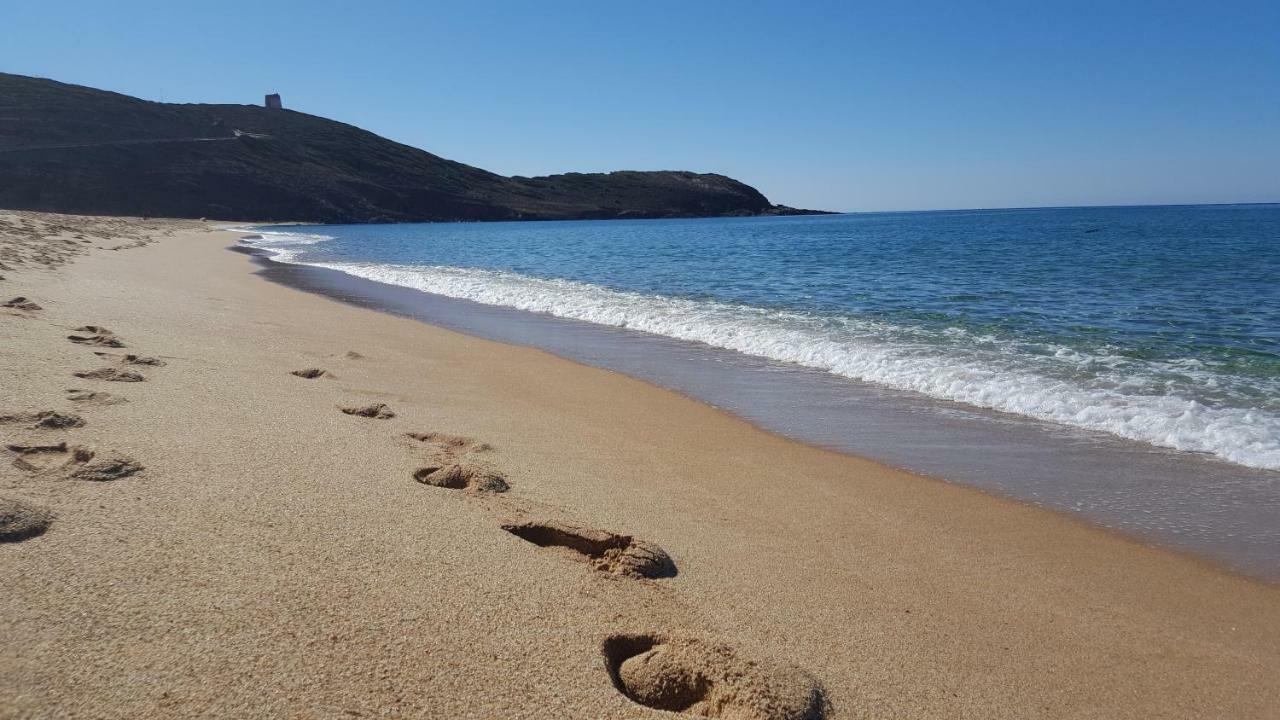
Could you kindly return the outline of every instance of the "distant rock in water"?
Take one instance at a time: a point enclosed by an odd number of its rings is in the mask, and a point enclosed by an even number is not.
[[[537,219],[597,219],[817,214],[773,204],[755,188],[723,175],[677,171],[577,173],[539,177],[505,177],[406,146],[343,123],[301,113],[249,105],[165,104],[50,80],[0,73],[0,207],[57,212],[269,221],[300,221],[342,223]]]

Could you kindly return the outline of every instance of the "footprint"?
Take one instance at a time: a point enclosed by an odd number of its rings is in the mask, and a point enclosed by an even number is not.
[[[53,411],[42,411],[33,413],[23,413],[4,415],[0,415],[0,424],[28,424],[33,429],[65,429],[82,427],[86,424],[82,417],[72,414],[66,414]]]
[[[107,367],[89,371],[72,373],[77,378],[119,382],[143,382],[147,378],[136,372]]]
[[[574,553],[574,559],[587,562],[594,568],[603,572],[637,578],[662,578],[676,576],[677,570],[672,559],[658,545],[626,536],[565,522],[548,521],[502,525],[504,530],[538,546],[566,548]]]
[[[86,325],[75,329],[76,332],[89,333],[88,335],[70,335],[66,337],[73,343],[119,348],[125,347],[123,341],[116,337],[113,332],[103,327],[94,325]]]
[[[118,480],[132,475],[144,469],[141,464],[131,459],[123,457],[113,457],[89,464],[71,473],[70,477],[74,479],[98,482],[104,482]]]
[[[428,466],[421,468],[414,473],[414,479],[421,483],[447,489],[464,489],[479,492],[491,492],[498,493],[508,491],[509,485],[500,473],[471,465],[454,463],[441,466]]]
[[[351,350],[350,350],[345,353],[345,358],[353,360],[360,360],[365,358],[364,354]]]
[[[692,638],[670,638],[657,635],[615,635],[606,640],[602,648],[607,669],[614,686],[631,700],[647,707],[694,716],[740,720],[821,720],[829,709],[821,687],[811,675],[797,668],[743,660],[730,648]]]
[[[128,365],[142,365],[159,367],[166,366],[165,362],[157,358],[132,354],[123,354],[95,351],[95,354],[100,357],[118,360],[121,364]]]
[[[80,389],[66,389],[67,399],[73,402],[89,405],[108,405],[128,402],[127,398],[105,392]]]
[[[40,535],[47,530],[52,521],[53,516],[51,512],[43,508],[13,499],[0,498],[0,542],[16,542]]]
[[[407,437],[420,442],[427,443],[446,453],[458,453],[481,452],[491,450],[492,446],[484,442],[477,441],[471,438],[432,431],[434,432],[414,432],[406,433]]]
[[[10,444],[5,447],[17,456],[13,462],[14,466],[27,472],[38,473],[61,468],[74,464],[85,464],[94,457],[94,452],[86,447],[70,446],[64,441],[54,445],[24,445]]]
[[[340,406],[339,409],[345,414],[367,418],[378,419],[389,419],[395,417],[395,413],[390,408],[384,404],[379,403],[366,406],[354,406],[346,407]]]
[[[27,299],[26,297],[18,296],[2,304],[3,307],[19,310],[28,311],[38,311],[43,309],[40,305]]]
[[[316,368],[308,368],[299,370],[291,371],[290,374],[305,379],[314,379],[326,376],[333,376],[324,369]]]

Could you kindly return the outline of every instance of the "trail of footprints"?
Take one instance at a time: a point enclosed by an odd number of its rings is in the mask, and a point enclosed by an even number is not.
[[[704,717],[746,720],[821,720],[828,708],[819,682],[801,669],[740,658],[733,649],[696,638],[657,634],[613,634],[600,648],[610,681],[617,690],[632,701],[654,709]],[[502,524],[501,529],[522,540],[583,563],[603,575],[648,582],[676,576],[677,568],[671,557],[657,544],[568,521],[550,520]],[[491,449],[486,443],[438,432],[406,433],[406,437],[425,451],[427,461],[413,473],[413,480],[427,486],[472,494],[495,495],[511,488],[504,475],[476,457]],[[63,477],[72,480],[106,482],[126,478],[144,469],[136,460],[61,441],[5,444],[14,466],[34,477]],[[40,536],[56,519],[49,509],[16,498],[0,498],[0,543],[18,542]],[[73,373],[79,379],[108,382],[145,382],[141,369],[165,366],[160,359],[127,353],[94,352],[111,365]],[[0,415],[0,426],[16,426],[35,431],[64,431],[82,427],[87,423],[80,415],[50,410]],[[70,342],[98,348],[124,349],[124,341],[102,325],[83,325],[66,337]],[[99,389],[69,388],[64,399],[86,409],[127,402],[127,398]],[[391,420],[396,414],[384,404],[338,406],[342,413],[360,418]],[[40,305],[24,297],[16,297],[0,305],[20,316],[42,310]],[[310,380],[334,376],[322,368],[295,369],[291,375]],[[347,351],[347,360],[363,360],[361,353]]]
[[[631,701],[654,709],[701,717],[746,720],[821,720],[830,709],[818,680],[801,668],[742,658],[732,648],[693,637],[653,633],[611,635],[601,647],[605,668],[614,687]],[[549,519],[502,524],[499,528],[524,541],[586,565],[602,575],[641,581],[654,581],[677,576],[675,561],[655,543],[566,520]],[[439,432],[411,432],[404,435],[427,459],[412,475],[414,481],[431,487],[493,497],[511,489],[505,475],[480,458],[492,447],[470,438]],[[362,406],[338,406],[341,413],[363,418],[388,420],[396,415],[385,403]],[[290,373],[305,380],[333,376],[322,368],[308,368]],[[363,358],[358,353],[348,352],[348,359]]]
[[[56,478],[93,482],[109,482],[129,477],[143,470],[143,465],[132,458],[112,453],[100,453],[93,448],[69,444],[65,439],[54,442],[6,443],[3,450],[12,458],[12,466],[35,478]],[[18,542],[43,534],[53,523],[54,515],[49,509],[18,499],[0,497],[0,542]],[[129,367],[162,367],[166,363],[154,357],[98,351],[96,355],[114,364],[106,367],[71,373],[78,378],[96,381],[125,382],[141,382],[147,379],[140,371]],[[83,427],[88,423],[81,415],[51,410],[0,414],[0,426],[9,426],[31,431],[63,431]],[[107,348],[125,348],[123,340],[103,326],[86,325],[76,328],[68,338],[72,343]],[[127,402],[127,398],[104,391],[71,387],[64,392],[67,401],[86,408],[105,406]],[[22,297],[3,303],[4,307],[31,312],[40,310],[41,306]]]
[[[740,658],[731,648],[692,637],[656,633],[612,635],[600,648],[610,681],[617,690],[632,701],[651,708],[702,717],[748,720],[818,720],[826,715],[827,705],[819,682],[801,669]],[[650,583],[678,575],[674,560],[655,543],[565,520],[548,519],[502,524],[500,529],[526,542],[584,564],[602,575]],[[426,460],[411,476],[424,486],[491,497],[511,489],[504,474],[481,459],[491,446],[465,437],[436,432],[410,432],[404,436],[422,452]],[[61,441],[5,445],[14,466],[33,477],[59,477],[77,481],[106,482],[126,478],[144,469],[136,460]],[[18,499],[0,497],[0,543],[19,542],[42,535],[56,519],[49,509]],[[138,370],[165,366],[162,360],[130,353],[95,352],[113,365],[72,374],[79,379],[111,382],[144,382],[147,378]],[[79,414],[46,411],[0,415],[0,425],[14,425],[37,431],[62,431],[82,427],[87,423]],[[126,344],[108,328],[86,324],[67,337],[72,343],[120,350]],[[127,402],[126,398],[102,390],[75,388],[66,390],[66,400],[86,408]],[[390,420],[396,415],[386,404],[339,406],[341,413],[360,418]],[[333,375],[322,368],[308,368],[290,373],[299,378],[312,380]],[[362,359],[359,353],[347,352],[347,359]],[[30,301],[14,298],[14,307]]]

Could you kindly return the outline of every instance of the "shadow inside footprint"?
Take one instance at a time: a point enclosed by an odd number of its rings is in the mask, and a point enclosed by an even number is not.
[[[378,419],[389,419],[395,417],[395,413],[385,404],[378,403],[365,406],[338,407],[344,414],[367,418]]]
[[[109,330],[103,327],[94,325],[86,325],[75,329],[76,332],[87,333],[86,335],[69,335],[67,339],[74,343],[119,348],[125,347],[124,343]]]
[[[614,686],[632,701],[648,707],[694,716],[743,720],[819,720],[826,715],[827,705],[820,685],[807,673],[796,668],[742,660],[731,649],[692,638],[666,638],[655,635],[617,635],[605,640],[602,649],[607,669]]]
[[[502,525],[504,530],[538,546],[565,548],[574,552],[575,558],[588,563],[597,570],[630,577],[657,578],[675,577],[678,570],[669,555],[655,544],[602,530],[554,521]]]
[[[28,472],[37,473],[59,468],[69,465],[86,463],[94,457],[94,451],[78,446],[68,446],[66,442],[50,445],[24,445],[10,444],[5,447],[17,456],[12,463],[15,467]]]
[[[118,382],[142,382],[146,380],[144,376],[134,371],[122,370],[115,368],[107,367],[90,371],[86,371],[73,373],[74,376],[79,378]]]
[[[118,480],[132,475],[144,469],[142,465],[128,458],[115,457],[107,459],[87,465],[71,474],[74,479],[97,482],[104,482]]]
[[[498,493],[507,491],[509,486],[504,477],[499,473],[469,465],[459,464],[449,464],[442,466],[429,466],[421,468],[414,473],[414,479],[421,483],[448,489],[464,489],[479,492],[491,492]]]
[[[109,405],[127,402],[126,398],[118,396],[105,392],[73,388],[66,390],[68,400],[78,403],[101,405]]]
[[[141,365],[161,367],[167,364],[158,358],[133,354],[120,354],[98,351],[94,353],[100,357],[114,359],[118,359],[122,364],[129,365]]]
[[[40,535],[47,530],[52,520],[52,513],[46,509],[17,500],[7,499],[0,499],[0,542],[16,542]]]
[[[82,417],[72,414],[67,414],[54,411],[39,411],[41,412],[0,415],[0,424],[29,424],[32,429],[65,429],[82,427],[86,424]]]
[[[323,369],[317,368],[308,368],[299,370],[291,371],[290,374],[305,379],[314,379],[329,375],[329,373]]]
[[[42,307],[36,303],[29,300],[26,297],[18,296],[6,302],[1,305],[6,308],[28,311],[37,311],[42,310]]]
[[[432,432],[414,432],[406,433],[407,437],[417,441],[434,445],[448,452],[466,453],[471,452],[483,452],[493,449],[488,443],[477,441],[472,438],[431,431]]]

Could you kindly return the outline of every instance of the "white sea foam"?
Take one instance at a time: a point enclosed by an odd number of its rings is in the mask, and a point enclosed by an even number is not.
[[[335,239],[327,235],[277,230],[265,230],[254,228],[233,227],[227,229],[234,232],[241,232],[259,236],[255,238],[245,238],[239,241],[243,244],[263,249],[270,253],[272,259],[282,262],[295,263],[300,253],[308,246]]]
[[[1075,350],[1044,348],[1033,356],[989,338],[964,337],[940,347],[936,337],[913,337],[913,330],[849,318],[819,318],[794,312],[618,291],[586,283],[467,268],[324,262],[305,262],[367,279],[451,297],[666,336],[819,369],[858,380],[963,403],[1099,431],[1178,450],[1212,454],[1235,463],[1265,469],[1280,469],[1280,416],[1260,410],[1235,407],[1213,407],[1191,398],[1142,392],[1154,383],[1117,373],[1094,373],[1088,382],[1071,380],[1053,372],[1036,372],[1036,363],[1052,362],[1105,367],[1119,358],[1079,355]],[[280,262],[295,262],[301,246],[323,241],[326,236],[304,235],[283,239],[275,232],[255,244],[272,248]]]

